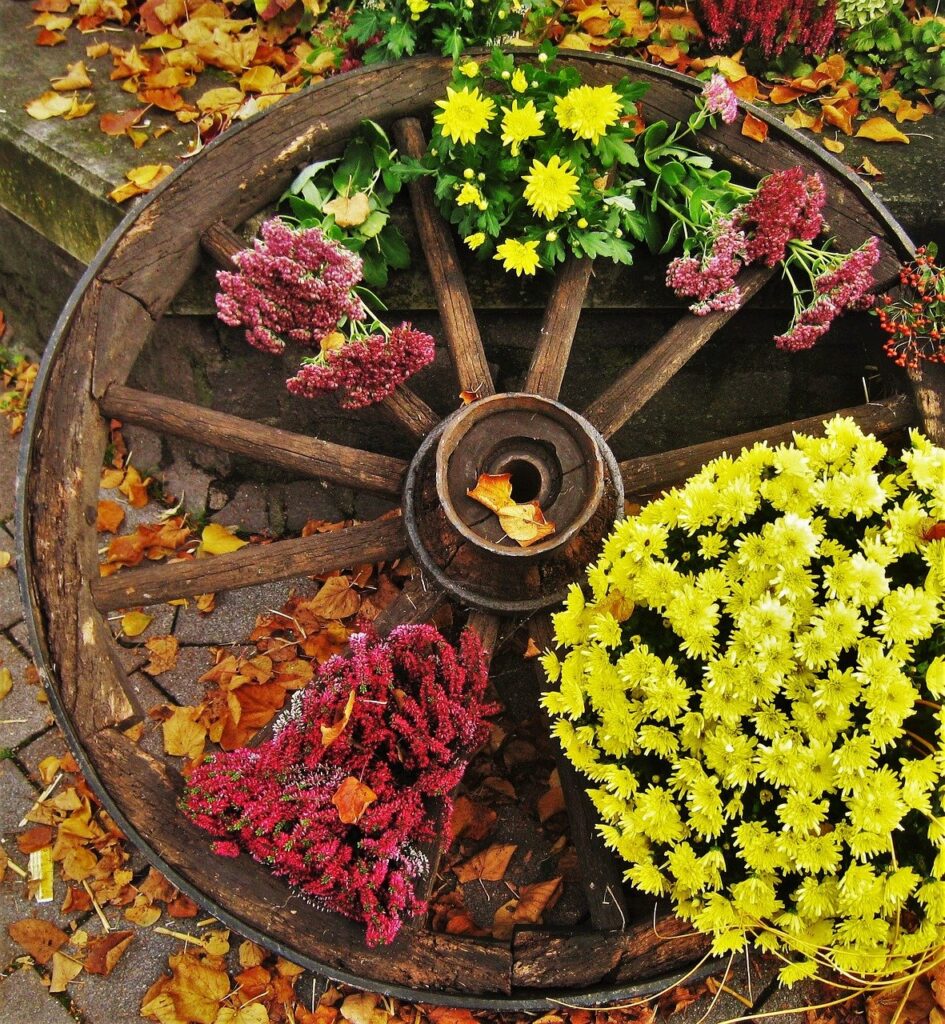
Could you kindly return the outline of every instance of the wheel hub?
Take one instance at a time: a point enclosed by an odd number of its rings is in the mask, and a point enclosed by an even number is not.
[[[622,514],[623,488],[616,461],[602,436],[582,417],[555,401],[530,394],[508,393],[483,398],[459,410],[429,434],[411,463],[404,492],[404,514],[409,544],[422,569],[462,602],[492,611],[529,613],[562,600],[569,584],[579,579],[615,520]],[[556,525],[552,534],[525,548],[507,536],[496,514],[467,495],[483,474],[509,474],[515,503],[537,501],[545,518]]]

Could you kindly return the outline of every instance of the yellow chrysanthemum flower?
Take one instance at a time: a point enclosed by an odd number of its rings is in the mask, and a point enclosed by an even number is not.
[[[555,104],[555,115],[559,125],[565,130],[574,134],[576,138],[588,140],[597,145],[605,131],[618,122],[622,106],[620,97],[610,85],[598,87],[583,85],[571,89],[565,96],[559,98]]]
[[[543,136],[542,123],[544,114],[536,108],[533,101],[530,100],[520,107],[519,102],[514,100],[511,107],[502,107],[503,117],[501,124],[502,132],[502,143],[510,147],[511,156],[518,156],[521,144],[529,139]]]
[[[426,11],[430,6],[429,0],[408,0],[408,8],[412,15],[418,16]]]
[[[476,232],[465,237],[464,242],[470,250],[475,251],[486,241],[486,235],[482,232]]]
[[[523,194],[526,201],[534,212],[547,220],[551,220],[574,205],[574,198],[579,188],[577,175],[573,173],[570,161],[562,161],[558,155],[554,155],[544,164],[538,160],[533,161],[529,174],[523,176],[526,186]]]
[[[480,132],[486,129],[495,115],[495,105],[493,99],[481,95],[477,87],[464,86],[459,92],[451,87],[447,87],[447,99],[435,101],[441,109],[433,118],[441,127],[443,135],[455,142],[462,144],[472,144]]]
[[[493,258],[503,262],[503,269],[515,272],[517,276],[534,274],[540,262],[540,258],[537,253],[538,241],[527,241],[523,242],[513,239],[509,239],[499,245]]]
[[[524,93],[528,87],[528,82],[524,71],[519,67],[512,75],[510,84],[512,89],[519,94]]]
[[[483,200],[482,194],[478,188],[469,182],[464,182],[458,192],[456,199],[457,206],[474,205],[479,205]]]

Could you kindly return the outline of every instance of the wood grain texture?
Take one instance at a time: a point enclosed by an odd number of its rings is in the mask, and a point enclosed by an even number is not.
[[[392,629],[400,625],[423,623],[431,619],[435,612],[446,600],[446,593],[435,584],[424,581],[419,567],[406,583],[399,597],[375,619],[374,626],[380,636],[386,635]]]
[[[588,781],[576,772],[556,741],[553,741],[558,772],[570,823],[570,836],[576,850],[581,879],[592,923],[595,929],[602,932],[621,930],[626,927],[628,918],[622,878],[623,870],[614,855],[606,846],[596,828],[600,817],[586,793]],[[533,617],[528,624],[529,634],[542,652],[554,647],[554,637],[550,614],[543,612]],[[533,663],[538,691],[545,687],[546,681],[540,662],[537,658]]]
[[[496,393],[494,387],[465,279],[459,264],[451,228],[437,210],[432,179],[423,177],[407,183],[415,218],[438,306],[442,329],[449,348],[458,379],[459,388],[483,397]],[[393,135],[399,149],[408,156],[418,159],[426,153],[426,142],[420,122],[415,118],[403,118],[394,123]]]
[[[555,399],[559,396],[592,271],[593,261],[589,259],[578,259],[571,256],[557,273],[535,348],[522,390]]]
[[[636,458],[619,463],[626,494],[644,494],[654,489],[679,482],[698,470],[707,462],[725,453],[736,455],[743,449],[760,442],[775,444],[789,442],[795,432],[819,435],[823,434],[824,422],[836,415],[852,417],[866,432],[881,436],[915,423],[917,418],[913,404],[902,394],[888,399],[822,414],[687,447]]]
[[[945,365],[932,363],[922,360],[918,366],[907,371],[919,414],[922,431],[937,445],[945,445]]]
[[[401,555],[407,546],[400,516],[349,527],[341,531],[259,545],[250,545],[233,553],[136,569],[121,570],[111,576],[94,580],[91,588],[96,607],[105,612],[132,606],[152,604],[180,597],[238,589],[305,575],[313,575],[362,564],[391,560]]]
[[[113,383],[124,384],[128,377],[139,354],[153,331],[155,324],[148,311],[138,300],[113,286],[101,282],[98,294],[98,309],[95,322],[95,335],[92,340],[93,350],[91,393],[98,398]]]
[[[379,408],[386,417],[401,428],[412,437],[419,440],[426,436],[437,424],[440,418],[429,406],[406,385],[402,385],[379,404]]]
[[[113,384],[98,403],[103,415],[253,459],[259,462],[347,487],[399,498],[407,463],[402,460],[357,449],[286,431],[174,399]]]
[[[238,268],[234,257],[246,247],[244,241],[229,227],[222,221],[214,221],[203,232],[200,239],[202,248],[211,256],[221,269],[229,271],[234,271]]]
[[[481,609],[474,609],[470,612],[467,622],[467,627],[477,634],[486,654],[487,658],[491,661],[497,641],[501,619],[499,615]]]
[[[663,388],[672,378],[737,311],[719,310],[702,317],[687,313],[584,411],[584,415],[607,439],[623,426],[643,405]],[[739,282],[744,304],[773,276],[770,268],[753,268],[742,272]]]

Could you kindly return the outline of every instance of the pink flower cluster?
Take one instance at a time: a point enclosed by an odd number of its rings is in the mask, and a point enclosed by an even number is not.
[[[484,702],[488,670],[478,636],[465,630],[456,649],[430,625],[396,627],[385,641],[368,631],[351,637],[349,656],[335,656],[324,664],[312,686],[296,694],[274,737],[265,745],[212,755],[192,772],[181,805],[191,820],[217,838],[214,851],[228,857],[245,851],[318,905],[366,924],[368,944],[392,941],[404,919],[424,912],[425,904],[414,888],[427,866],[421,845],[435,838],[431,801],[439,800],[443,821],[451,820],[450,793],[459,782],[470,757],[489,733],[484,717],[497,710]],[[355,777],[377,795],[354,824],[345,824],[332,800],[347,777]],[[339,735],[326,746],[322,732],[342,722],[352,692],[355,696],[350,716]]]
[[[774,172],[763,180],[753,198],[741,209],[739,217],[746,230],[752,231],[747,246],[748,262],[764,261],[770,268],[783,259],[790,241],[796,239],[809,241],[817,237],[823,229],[822,209],[826,198],[825,189],[818,174],[805,175],[803,168],[797,166],[786,170]]]
[[[868,309],[871,305],[874,282],[872,270],[879,258],[879,246],[877,238],[871,238],[856,250],[844,256],[833,268],[819,275],[814,282],[814,295],[809,304],[797,312],[788,331],[774,339],[778,348],[794,352],[811,348],[828,329],[837,317],[848,311]]]
[[[392,329],[389,338],[379,332],[363,339],[356,339],[341,347],[327,352],[317,361],[302,364],[295,377],[288,379],[286,387],[293,394],[312,399],[339,389],[344,393],[339,402],[344,409],[357,409],[381,401],[413,374],[430,363],[435,355],[435,341],[429,334],[414,329],[408,322]]]
[[[818,0],[703,0],[700,5],[714,48],[729,47],[738,42],[743,46],[758,45],[768,57],[779,54],[790,44],[794,44],[806,54],[820,54],[825,51],[836,30],[836,0],[827,0],[826,4]]]
[[[240,252],[234,257],[238,272],[219,271],[217,276],[221,289],[216,298],[218,316],[227,325],[246,327],[246,341],[269,354],[281,354],[288,340],[313,349],[346,318],[355,321],[365,319],[365,308],[353,290],[361,280],[362,262],[358,256],[329,240],[317,228],[294,230],[279,219],[271,219],[262,225],[261,238],[255,240],[253,249]]]
[[[741,302],[741,292],[734,280],[747,261],[746,255],[748,240],[734,217],[720,217],[714,222],[701,259],[688,256],[678,257],[671,261],[667,269],[666,282],[678,295],[696,299],[688,308],[698,315],[705,315],[714,310],[736,310]]]
[[[737,97],[722,74],[714,73],[703,88],[702,95],[705,109],[711,114],[719,114],[725,124],[730,124],[736,119],[738,111]]]

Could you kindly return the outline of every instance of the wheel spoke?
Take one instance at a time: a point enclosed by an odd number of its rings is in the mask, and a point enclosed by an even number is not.
[[[424,581],[419,567],[406,584],[398,598],[375,619],[374,625],[379,635],[384,636],[397,626],[401,625],[422,623],[431,618],[446,598],[445,592],[433,583]]]
[[[607,439],[611,436],[671,379],[678,371],[734,314],[735,310],[719,310],[702,317],[687,313],[654,345],[585,410],[584,415]],[[766,268],[755,268],[744,273],[739,283],[744,305],[773,275],[773,270]]]
[[[616,859],[596,830],[598,816],[586,792],[587,782],[576,772],[555,741],[556,758],[559,777],[571,826],[571,838],[575,847],[592,924],[598,932],[624,929],[627,919],[622,884],[622,870]],[[529,624],[529,632],[542,652],[554,645],[550,614],[543,612],[533,617]],[[539,687],[543,686],[545,681],[540,664],[536,659],[535,666]]]
[[[379,404],[386,415],[414,438],[421,439],[439,422],[439,418],[427,404],[405,385],[401,386]],[[201,243],[204,249],[222,268],[232,271],[237,269],[234,256],[246,247],[238,235],[222,222],[218,221],[210,225],[201,236]]]
[[[443,330],[452,358],[461,390],[469,391],[480,397],[493,394],[494,388],[471,301],[459,262],[449,226],[436,208],[432,183],[426,176],[408,183],[415,218],[437,300]],[[393,125],[394,138],[401,151],[414,158],[420,159],[426,151],[426,142],[419,120],[405,117]]]
[[[826,420],[836,415],[851,417],[866,431],[878,435],[887,434],[916,422],[916,414],[911,402],[902,394],[884,400],[789,422],[763,429],[652,455],[644,456],[621,462],[620,468],[626,494],[644,494],[654,489],[680,481],[697,471],[702,465],[724,453],[734,454],[760,441],[775,444],[789,441],[795,432],[821,434]]]
[[[260,462],[348,487],[395,497],[399,496],[407,464],[401,460],[293,433],[177,400],[118,385],[112,385],[98,404],[103,415],[254,459]]]
[[[490,612],[474,609],[470,614],[467,621],[467,627],[477,634],[483,647],[487,660],[491,662],[498,636],[499,627],[501,621],[500,616]]]
[[[558,273],[545,312],[539,336],[523,386],[524,391],[554,399],[558,398],[592,271],[593,260],[570,257]]]
[[[340,531],[281,541],[267,545],[251,545],[233,553],[200,559],[182,561],[135,570],[123,570],[111,576],[92,581],[91,588],[94,603],[99,610],[105,612],[136,605],[144,605],[206,593],[233,590],[300,576],[324,573],[356,565],[391,560],[403,553],[407,545],[400,516],[349,527]]]

